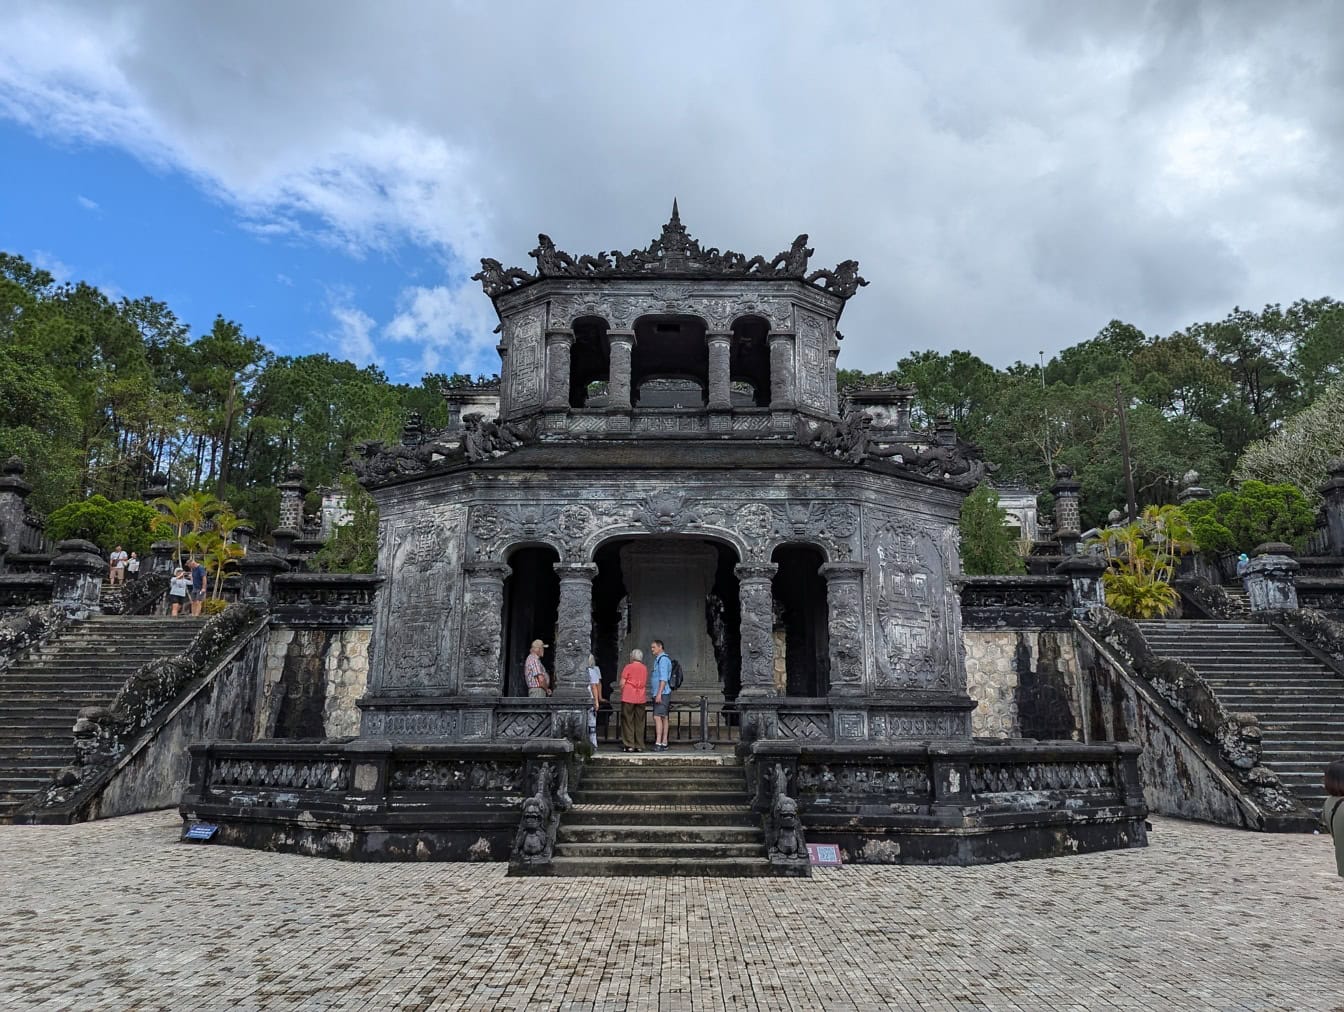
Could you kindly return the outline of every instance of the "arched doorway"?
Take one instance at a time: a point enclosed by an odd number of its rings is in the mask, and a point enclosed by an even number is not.
[[[827,589],[819,570],[826,560],[821,550],[812,545],[786,544],[775,549],[772,559],[778,566],[772,585],[775,627],[776,666],[783,654],[784,694],[793,697],[817,698],[828,695],[830,670]]]
[[[512,572],[505,582],[504,595],[502,655],[504,660],[502,694],[510,696],[527,696],[527,691],[523,676],[523,668],[531,642],[538,638],[549,644],[544,660],[548,671],[554,673],[554,640],[558,617],[559,595],[559,580],[553,567],[559,560],[556,550],[548,546],[524,546],[516,549],[506,558]]]

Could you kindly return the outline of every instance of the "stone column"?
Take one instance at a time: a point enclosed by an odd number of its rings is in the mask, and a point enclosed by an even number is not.
[[[499,696],[504,692],[501,668],[502,628],[502,611],[504,603],[504,584],[512,569],[503,562],[483,561],[464,564],[467,581],[461,693],[470,696]]]
[[[565,411],[570,408],[571,351],[574,340],[572,330],[549,330],[546,336],[546,392],[545,407],[549,410]]]
[[[17,554],[24,551],[23,537],[25,513],[25,501],[33,487],[22,478],[25,468],[23,462],[16,456],[11,456],[0,468],[0,540],[7,543],[9,551]]]
[[[571,700],[586,698],[588,694],[587,669],[586,659],[592,648],[592,584],[598,568],[594,563],[556,563],[554,567],[560,582],[553,690],[556,697]]]
[[[151,544],[151,558],[149,568],[149,574],[171,576],[175,566],[174,554],[177,549],[177,543],[173,541],[156,541]]]
[[[707,409],[712,412],[725,412],[731,410],[730,376],[731,333],[723,332],[707,333],[708,353],[708,392]]]
[[[1334,556],[1344,556],[1344,458],[1336,457],[1328,463],[1329,479],[1319,490],[1323,497],[1329,542],[1329,553]]]
[[[608,411],[628,413],[632,410],[632,357],[635,338],[633,331],[608,331],[609,348]]]
[[[275,555],[267,552],[253,551],[244,556],[238,563],[241,579],[240,599],[264,607],[269,605],[272,597],[272,587],[274,578],[277,574],[289,571],[290,567],[287,562]]]
[[[1056,469],[1056,480],[1051,490],[1055,498],[1055,536],[1059,540],[1064,554],[1071,555],[1075,553],[1081,537],[1080,483],[1073,479],[1073,470],[1065,465]]]
[[[1080,617],[1093,607],[1103,607],[1105,603],[1103,576],[1108,566],[1106,560],[1098,555],[1078,554],[1067,559],[1056,568],[1056,573],[1070,577],[1069,597],[1071,612]]]
[[[102,584],[107,571],[107,565],[96,545],[84,540],[70,539],[59,543],[56,547],[57,555],[49,565],[54,579],[52,590],[52,601],[74,619],[84,619],[99,613]]]
[[[862,582],[867,566],[861,562],[835,562],[822,565],[819,571],[827,585],[830,675],[830,695],[861,695],[864,691],[865,660],[862,621],[864,612]]]
[[[768,336],[770,360],[771,398],[770,408],[775,411],[791,411],[796,407],[794,358],[795,336],[792,332],[771,332]]]
[[[1245,583],[1251,612],[1277,610],[1296,610],[1298,606],[1295,582],[1299,564],[1291,557],[1292,549],[1288,544],[1271,542],[1260,545],[1253,552],[1254,557],[1246,568]]]
[[[772,563],[737,564],[735,571],[740,583],[740,599],[741,679],[740,698],[763,697],[774,697],[778,695],[774,682],[773,605],[771,581],[779,566]]]
[[[302,533],[303,525],[303,504],[307,490],[303,483],[304,476],[301,467],[293,466],[286,471],[286,479],[278,485],[280,496],[279,519],[279,528],[294,531],[296,537]]]

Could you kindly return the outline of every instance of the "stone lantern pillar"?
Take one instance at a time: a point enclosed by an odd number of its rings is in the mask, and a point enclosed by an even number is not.
[[[867,568],[863,562],[835,562],[822,565],[819,571],[827,585],[830,675],[830,695],[862,695],[866,665],[862,627],[863,603],[863,576]]]
[[[546,335],[546,395],[545,406],[548,411],[567,411],[570,406],[571,351],[574,341],[573,332],[566,328],[549,330]]]
[[[779,695],[774,681],[774,656],[772,580],[778,569],[775,563],[743,563],[736,566],[734,571],[739,580],[741,659],[741,682],[739,698],[772,697]]]
[[[732,334],[728,332],[710,332],[706,337],[708,348],[708,375],[709,379],[707,409],[711,412],[728,412],[731,408],[731,398],[730,383],[731,374],[730,359]]]
[[[1344,458],[1338,457],[1331,460],[1328,465],[1329,478],[1319,490],[1323,497],[1329,543],[1329,553],[1334,556],[1344,556]]]
[[[53,576],[52,599],[71,619],[85,619],[99,612],[102,584],[107,571],[107,564],[93,543],[79,539],[61,541],[56,547],[57,555],[50,563],[50,570]]]
[[[0,468],[0,540],[10,546],[8,550],[17,553],[24,551],[23,534],[25,519],[25,502],[33,487],[21,477],[26,469],[21,459],[12,455]]]
[[[279,527],[271,533],[277,556],[287,557],[293,549],[294,543],[303,535],[303,508],[304,498],[307,490],[303,483],[303,470],[297,466],[293,466],[286,472],[286,480],[280,483],[278,487],[280,492]]]
[[[588,695],[587,658],[592,649],[592,584],[598,568],[594,563],[558,563],[553,566],[560,582],[553,688],[554,696],[568,700],[586,699]]]
[[[1056,480],[1051,490],[1055,498],[1055,533],[1065,555],[1075,555],[1081,536],[1081,511],[1080,494],[1081,484],[1073,478],[1073,468],[1066,466],[1062,466],[1056,469]]]
[[[501,670],[502,616],[504,601],[504,583],[512,570],[506,563],[492,561],[468,562],[463,567],[466,575],[465,622],[464,648],[461,677],[461,692],[468,696],[491,697],[500,695],[503,687]]]
[[[609,369],[607,410],[612,413],[628,415],[632,409],[632,360],[635,335],[633,331],[608,331],[609,351]]]
[[[770,407],[772,411],[791,412],[795,407],[795,367],[794,363],[795,335],[791,332],[771,332],[768,336],[770,364],[771,398]]]
[[[1056,567],[1055,573],[1070,577],[1069,599],[1071,611],[1080,617],[1093,607],[1103,607],[1105,603],[1103,577],[1108,567],[1107,561],[1101,556],[1086,554],[1075,554]]]
[[[1292,557],[1292,548],[1288,544],[1272,542],[1256,546],[1244,576],[1250,611],[1255,612],[1274,610],[1297,610],[1298,604],[1295,583],[1299,565]]]
[[[1197,471],[1189,470],[1182,477],[1178,493],[1178,503],[1182,505],[1194,501],[1206,500],[1212,498],[1212,492],[1208,489],[1199,485],[1200,476]]]
[[[269,606],[272,596],[273,581],[276,575],[289,571],[290,567],[285,560],[269,552],[253,551],[244,556],[238,563],[241,580],[240,598],[244,601],[263,607]]]

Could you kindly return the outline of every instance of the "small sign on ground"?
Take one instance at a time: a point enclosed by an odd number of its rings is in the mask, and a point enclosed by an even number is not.
[[[838,845],[825,843],[807,843],[810,864],[815,867],[842,867],[841,851]]]
[[[184,834],[183,840],[208,841],[218,832],[218,825],[197,822],[191,824]]]

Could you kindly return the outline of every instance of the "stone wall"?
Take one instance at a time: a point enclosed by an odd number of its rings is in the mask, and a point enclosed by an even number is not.
[[[972,714],[972,733],[977,736],[1006,738],[1031,737],[1046,740],[1081,740],[1083,721],[1079,667],[1072,630],[1050,629],[967,629],[963,631],[969,696],[980,704]]]
[[[365,626],[341,629],[273,627],[269,635],[261,679],[256,738],[336,738],[357,736],[361,716],[355,702],[364,694],[367,683],[370,629]]]

